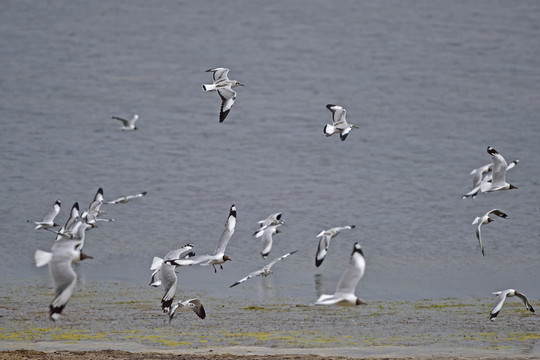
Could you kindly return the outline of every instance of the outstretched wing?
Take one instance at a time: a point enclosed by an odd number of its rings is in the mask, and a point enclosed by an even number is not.
[[[223,122],[227,116],[234,103],[236,98],[236,92],[229,86],[221,88],[220,87],[217,91],[222,101],[220,110],[220,114],[219,123]]]
[[[213,73],[213,77],[214,83],[225,80],[228,80],[228,75],[229,69],[227,68],[215,68],[211,69],[205,71],[207,72],[211,72]]]
[[[263,270],[261,269],[256,271],[255,271],[251,273],[245,277],[235,282],[234,284],[230,285],[231,288],[239,284],[244,282],[253,277],[258,276],[261,274],[262,274]]]

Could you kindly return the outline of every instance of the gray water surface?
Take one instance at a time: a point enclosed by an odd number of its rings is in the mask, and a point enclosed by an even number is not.
[[[106,199],[147,190],[147,196],[125,205],[104,206],[108,216],[118,219],[88,232],[84,250],[95,257],[78,267],[81,278],[148,284],[152,259],[191,241],[200,255],[214,251],[231,203],[237,206],[239,223],[226,251],[233,258],[216,275],[211,268],[181,268],[179,285],[186,296],[194,292],[273,301],[291,297],[300,302],[313,302],[320,292],[333,292],[356,240],[362,245],[368,263],[356,293],[367,300],[401,300],[453,297],[490,297],[492,291],[515,287],[534,299],[539,299],[540,237],[539,165],[540,161],[540,3],[536,1],[227,1],[159,1],[72,2],[66,1],[4,1],[0,13],[0,90],[2,225],[0,261],[1,281],[41,278],[50,283],[48,271],[34,268],[33,251],[52,247],[52,233],[33,230],[27,219],[40,220],[58,198],[63,204],[57,220],[64,223],[75,200],[85,209],[100,186],[104,188]],[[520,163],[506,178],[519,189],[461,200],[472,184],[471,170],[491,161],[486,149],[491,144],[509,161],[519,158]],[[230,284],[266,263],[260,258],[261,242],[251,236],[259,220],[276,211],[283,211],[282,233],[275,236],[269,260],[298,248],[298,253],[276,265],[273,277],[256,278],[229,290]],[[229,77],[244,83],[225,123],[218,124],[219,100],[215,93],[204,93],[200,85],[212,81],[206,68],[230,67]],[[349,122],[360,126],[342,143],[336,135],[326,139],[321,131],[331,118],[326,103],[344,105]],[[342,232],[332,243],[328,257],[320,268],[315,268],[316,235],[325,228],[356,223],[357,229]],[[510,215],[483,228],[486,257],[482,257],[471,220],[495,207]],[[126,117],[139,113],[138,131],[123,133],[113,115]]]

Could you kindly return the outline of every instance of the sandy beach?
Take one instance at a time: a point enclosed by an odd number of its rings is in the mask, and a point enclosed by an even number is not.
[[[280,303],[255,303],[251,300],[202,297],[208,316],[203,321],[190,312],[180,314],[170,324],[160,308],[160,292],[155,289],[109,282],[88,282],[81,286],[70,301],[58,322],[48,320],[48,305],[53,292],[49,286],[32,283],[22,288],[15,282],[2,287],[0,345],[1,359],[65,359],[69,358],[166,359],[172,358],[195,359],[230,359],[239,358],[254,359],[273,355],[277,358],[296,359],[312,358],[315,354],[327,359],[350,358],[427,358],[434,357],[457,358],[538,358],[540,354],[540,334],[537,317],[527,312],[519,301],[508,301],[497,320],[489,322],[489,312],[493,304],[492,299],[444,299],[401,302],[371,301],[366,305],[355,307],[324,307],[282,299]],[[24,298],[24,307],[19,305]]]

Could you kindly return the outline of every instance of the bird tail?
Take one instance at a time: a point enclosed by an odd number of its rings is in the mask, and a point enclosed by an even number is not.
[[[52,258],[52,254],[53,253],[37,249],[34,255],[36,266],[36,267],[40,267],[45,265],[49,263]]]
[[[213,84],[204,84],[203,83],[202,88],[205,91],[209,91],[216,90],[216,86]]]

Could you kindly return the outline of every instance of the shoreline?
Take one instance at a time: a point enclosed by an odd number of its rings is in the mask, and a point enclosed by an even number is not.
[[[227,297],[201,296],[208,316],[203,321],[191,312],[181,313],[170,324],[160,308],[160,292],[124,284],[92,281],[84,284],[84,290],[75,293],[57,322],[48,319],[48,304],[51,298],[50,288],[46,286],[1,286],[0,320],[0,358],[12,359],[23,358],[22,353],[4,352],[18,350],[39,351],[53,359],[63,359],[58,352],[84,351],[79,356],[99,351],[104,360],[112,350],[120,358],[132,358],[125,351],[146,357],[168,355],[209,359],[217,354],[226,359],[249,359],[264,356],[295,356],[299,359],[312,358],[314,354],[329,358],[458,358],[540,358],[540,318],[529,313],[519,301],[508,301],[496,321],[489,321],[489,312],[493,305],[492,299],[457,298],[410,301],[371,301],[366,305],[353,307],[317,306],[296,303],[295,299],[272,299],[265,302]],[[26,301],[21,308],[21,299],[33,299]]]

